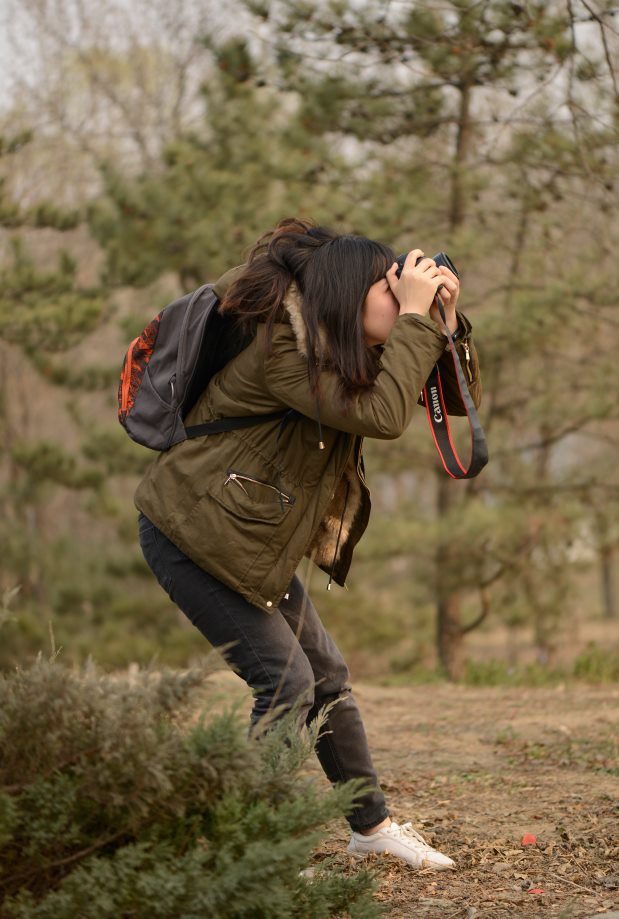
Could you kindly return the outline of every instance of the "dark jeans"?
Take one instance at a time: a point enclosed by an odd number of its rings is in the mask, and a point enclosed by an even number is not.
[[[291,583],[288,596],[274,613],[266,613],[199,567],[178,548],[144,515],[139,516],[139,539],[146,561],[164,590],[214,647],[235,643],[223,651],[225,658],[254,692],[250,731],[260,717],[277,706],[279,715],[288,710],[297,701],[302,701],[301,718],[307,725],[315,717],[320,707],[331,700],[339,699],[329,712],[316,746],[316,753],[326,775],[333,784],[355,777],[365,777],[376,789],[360,798],[347,822],[356,830],[372,827],[389,815],[371,758],[361,716],[349,684],[350,674],[342,656],[296,576]]]

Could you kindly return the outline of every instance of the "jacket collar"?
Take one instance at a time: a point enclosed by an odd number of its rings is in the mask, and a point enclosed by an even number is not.
[[[290,321],[296,339],[298,351],[307,359],[308,355],[307,340],[307,331],[304,319],[302,313],[302,298],[296,283],[292,282],[289,287],[283,301],[283,307]]]
[[[307,330],[302,311],[302,297],[295,282],[291,282],[283,301],[284,310],[288,317],[295,336],[299,353],[309,360],[307,337]],[[326,330],[322,324],[319,327],[319,339],[323,354],[327,354],[327,342],[328,338]]]

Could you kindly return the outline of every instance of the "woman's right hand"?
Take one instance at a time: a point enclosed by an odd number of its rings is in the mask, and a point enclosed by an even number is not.
[[[400,304],[400,315],[407,313],[415,313],[421,315],[427,315],[434,300],[438,289],[444,280],[439,269],[432,258],[421,258],[420,263],[416,264],[417,259],[423,256],[422,250],[414,249],[408,253],[399,280],[396,275],[399,265],[395,262],[386,274],[386,278],[392,292]]]

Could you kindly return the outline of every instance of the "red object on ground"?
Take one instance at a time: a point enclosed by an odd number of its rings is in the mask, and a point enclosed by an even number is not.
[[[546,891],[540,888],[532,888],[527,891],[527,893],[532,894],[542,894]]]
[[[523,835],[521,841],[521,845],[525,846],[528,845],[535,845],[537,842],[537,837],[533,834],[527,833]]]

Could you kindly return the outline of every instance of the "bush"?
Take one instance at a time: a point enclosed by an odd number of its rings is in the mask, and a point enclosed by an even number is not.
[[[600,647],[594,642],[589,642],[584,650],[579,654],[574,663],[574,676],[593,682],[611,682],[619,680],[619,647]]]
[[[365,868],[349,875],[326,859],[311,881],[299,876],[330,821],[348,812],[363,788],[361,779],[332,789],[320,788],[302,770],[324,722],[324,709],[308,731],[298,732],[296,710],[269,726],[258,741],[248,738],[245,721],[233,707],[215,713],[207,679],[209,670],[142,672],[133,677],[101,676],[92,665],[74,672],[55,662],[38,661],[30,668],[0,677],[0,891],[3,917],[10,919],[147,919],[203,919],[208,916],[254,919],[333,916],[378,917],[383,909],[373,901],[374,875]],[[188,717],[201,687],[207,704],[198,723]]]

